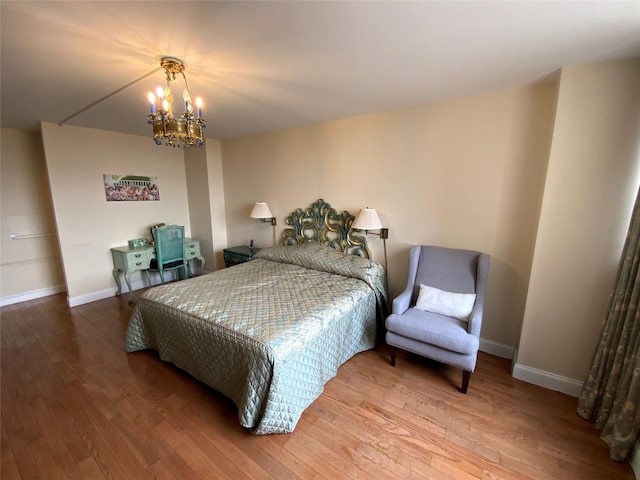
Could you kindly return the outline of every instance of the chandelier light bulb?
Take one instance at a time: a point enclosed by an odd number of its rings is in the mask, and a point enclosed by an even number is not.
[[[154,114],[155,112],[155,97],[153,93],[151,92],[149,92],[147,97],[151,105],[151,114]]]
[[[185,104],[185,111],[191,113],[192,113],[193,109],[190,95],[186,87],[183,91],[183,97]]]
[[[164,97],[164,90],[162,87],[158,86],[156,89],[156,94],[159,99],[165,98]]]
[[[169,111],[169,104],[168,100],[164,99],[162,103],[163,107],[163,108],[165,111]]]
[[[203,102],[201,98],[199,97],[196,98],[196,102],[198,118],[201,118],[202,116],[202,108]]]

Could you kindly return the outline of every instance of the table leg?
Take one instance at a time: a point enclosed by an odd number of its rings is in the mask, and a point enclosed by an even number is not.
[[[125,274],[125,280],[129,290],[129,294],[128,301],[130,304],[132,301],[132,288],[130,279],[131,273],[130,271],[126,271]]]
[[[118,269],[114,269],[112,273],[117,285],[117,289],[116,296],[120,296],[122,292],[121,289],[121,283],[119,275],[119,271]]]
[[[203,274],[204,272],[205,258],[201,256],[197,257],[195,257],[199,259],[201,263],[200,268],[200,274]]]

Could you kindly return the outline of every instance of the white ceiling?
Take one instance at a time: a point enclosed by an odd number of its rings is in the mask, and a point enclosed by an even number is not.
[[[3,128],[38,129],[40,121],[57,123],[159,67],[160,58],[169,55],[184,60],[191,94],[205,99],[206,137],[223,139],[420,104],[446,98],[523,85],[538,80],[563,66],[623,58],[640,57],[640,1],[572,1],[510,2],[406,1],[190,2],[6,1],[0,2],[1,26],[1,120]],[[71,119],[67,124],[148,136],[146,93],[165,81],[163,72],[157,71]]]

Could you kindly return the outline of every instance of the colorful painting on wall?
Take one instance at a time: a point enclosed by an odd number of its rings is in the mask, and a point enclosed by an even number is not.
[[[106,197],[106,201],[158,201],[160,198],[157,177],[153,177],[136,175],[122,175],[104,174],[104,184]]]

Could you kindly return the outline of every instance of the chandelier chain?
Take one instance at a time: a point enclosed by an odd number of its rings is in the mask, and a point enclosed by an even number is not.
[[[70,115],[58,123],[59,126],[63,126],[66,122],[78,115],[82,113],[114,95],[127,88],[154,74],[163,68],[160,67],[132,81],[110,93],[78,111]]]
[[[197,115],[194,115],[184,64],[181,60],[173,57],[162,57],[160,67],[128,83],[61,120],[57,125],[62,126],[70,120],[93,107],[146,78],[154,74],[160,70],[164,69],[167,77],[166,98],[167,106],[162,104],[156,113],[155,98],[151,92],[148,97],[151,102],[151,113],[148,117],[148,124],[152,125],[154,142],[158,145],[164,144],[168,146],[191,147],[203,145],[203,130],[206,126],[205,121],[202,117],[202,105],[200,97],[196,99]],[[172,115],[173,96],[170,89],[171,80],[175,81],[176,73],[181,73],[185,84],[185,111],[177,118]],[[162,97],[166,96],[163,90]]]

